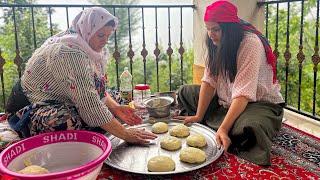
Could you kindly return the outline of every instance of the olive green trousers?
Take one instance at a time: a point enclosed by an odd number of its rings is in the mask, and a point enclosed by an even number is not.
[[[250,102],[245,109],[240,115],[235,122],[229,133],[232,143],[228,151],[240,157],[259,165],[270,165],[270,154],[273,136],[280,130],[283,116],[283,108],[284,104],[276,104],[268,102]],[[181,110],[181,115],[195,115],[197,109],[199,97],[200,87],[199,85],[183,85],[178,92],[178,103]],[[223,120],[228,110],[220,105],[218,102],[218,96],[214,96],[209,106],[201,123],[210,127],[217,131]]]

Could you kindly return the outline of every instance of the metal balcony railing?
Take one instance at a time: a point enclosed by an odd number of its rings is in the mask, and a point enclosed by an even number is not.
[[[24,65],[30,57],[32,52],[43,43],[45,39],[57,33],[57,26],[53,22],[53,15],[55,10],[59,9],[65,9],[65,19],[59,19],[59,21],[64,21],[69,28],[71,21],[69,13],[75,9],[83,9],[95,6],[99,6],[105,8],[116,16],[121,14],[120,25],[121,25],[111,38],[112,43],[111,45],[112,66],[112,72],[106,72],[114,77],[114,85],[119,91],[119,77],[124,66],[128,66],[134,78],[134,83],[150,83],[152,78],[156,78],[153,82],[152,87],[154,91],[160,91],[164,89],[168,91],[174,90],[182,84],[187,83],[187,78],[191,73],[191,66],[185,64],[184,56],[186,52],[183,32],[184,22],[190,23],[190,20],[184,20],[184,11],[188,10],[192,12],[194,5],[64,5],[48,4],[44,5],[38,4],[6,4],[2,3],[0,7],[3,12],[2,18],[3,22],[0,21],[0,34],[8,33],[12,35],[12,44],[8,45],[11,41],[0,41],[0,58],[0,73],[2,97],[0,97],[2,101],[0,108],[2,112],[11,89],[12,83],[22,76]],[[166,39],[168,39],[167,48],[160,44],[158,19],[167,16],[167,28]],[[152,16],[154,16],[154,26],[152,31],[146,31],[145,22],[145,10],[153,11]],[[178,17],[172,17],[171,11],[178,11],[179,17],[179,34],[172,34],[172,19]],[[154,44],[153,54],[149,52],[153,47],[147,48],[146,35],[153,33]],[[140,40],[138,45],[133,42],[133,33],[138,30],[141,32]],[[172,36],[179,36],[180,40],[176,48],[172,43]],[[140,63],[143,68],[135,76],[136,63]],[[37,19],[41,13],[44,13],[45,21],[41,23],[42,19]],[[167,66],[166,71],[160,71],[161,67],[161,62]],[[160,80],[162,76],[166,76],[165,83],[161,84]],[[138,26],[133,26],[135,18]],[[154,69],[148,69],[148,63]],[[125,47],[121,47],[120,40]],[[133,49],[135,45],[141,47]],[[11,69],[5,65],[10,65],[11,61]],[[32,36],[28,40],[26,36]],[[4,73],[12,73],[5,76]],[[20,29],[24,27],[29,27],[26,29]],[[190,72],[185,72],[187,68]],[[140,80],[136,79],[140,75]],[[11,29],[5,29],[11,26]],[[6,71],[6,67],[10,72]]]
[[[288,109],[317,120],[320,120],[319,116],[320,112],[318,68],[318,63],[320,62],[319,51],[319,0],[311,0],[307,1],[303,0],[283,0],[279,1],[270,1],[258,2],[258,6],[265,6],[265,34],[268,38],[273,46],[274,52],[278,59],[277,71],[278,70],[277,76],[283,88],[282,93],[287,104],[286,108]]]
[[[111,53],[114,60],[113,65],[115,87],[119,88],[119,77],[122,66],[129,66],[135,80],[136,61],[133,59],[138,58],[143,68],[140,73],[142,77],[140,81],[144,83],[149,83],[151,78],[155,77],[156,81],[153,87],[155,91],[160,91],[164,86],[169,90],[173,90],[180,85],[186,83],[187,76],[191,74],[186,72],[188,67],[186,58],[185,43],[183,40],[183,19],[184,17],[183,12],[187,9],[194,9],[194,5],[98,5],[104,7],[117,16],[121,10],[126,12],[126,18],[120,22],[127,27],[127,34],[125,51],[121,50],[119,37],[122,32],[117,31],[112,38],[113,45]],[[265,6],[265,34],[273,47],[275,55],[278,57],[277,72],[277,76],[282,88],[282,93],[287,104],[286,108],[306,116],[319,120],[320,108],[319,86],[318,69],[318,63],[320,62],[319,51],[319,0],[283,0],[279,1],[268,1],[258,2],[257,6]],[[65,9],[66,18],[61,20],[66,22],[69,28],[69,12],[75,8],[86,8],[97,5],[17,5],[0,4],[0,8],[5,9],[9,18],[4,24],[12,24],[12,32],[14,39],[12,49],[4,49],[0,43],[0,48],[3,52],[15,54],[13,58],[6,58],[0,54],[0,72],[2,95],[2,104],[5,105],[5,98],[9,92],[5,91],[9,85],[5,83],[4,68],[8,63],[13,62],[16,66],[17,78],[20,77],[23,71],[23,65],[31,54],[23,54],[26,49],[36,49],[41,42],[38,37],[38,32],[36,31],[35,12],[38,9],[45,9],[47,13],[47,22],[43,25],[48,25],[48,37],[56,33],[52,17],[53,11],[57,8],[61,8]],[[21,42],[23,35],[19,30],[21,14],[22,10],[27,8],[30,15],[30,29],[28,32],[32,34],[32,41],[29,40],[29,46],[23,48]],[[158,19],[163,16],[167,16],[167,31],[166,35],[168,40],[166,48],[160,47],[159,38],[159,28]],[[134,13],[139,13],[139,23],[141,26],[137,28],[142,31],[139,44],[141,49],[137,50],[133,48],[135,44],[132,40],[134,29],[132,19]],[[154,12],[154,31],[145,31],[145,13],[146,9],[152,9]],[[172,18],[171,14],[174,9],[179,11],[180,30],[179,34],[172,34]],[[154,44],[153,55],[148,50],[146,40],[146,35],[150,35],[150,32],[154,34]],[[167,72],[161,74],[161,60],[164,59],[168,66]],[[173,47],[171,38],[175,36],[179,36],[180,40],[178,47]],[[167,79],[167,84],[161,84],[160,80],[165,75]],[[152,59],[153,69],[148,68],[148,59]],[[127,64],[122,63],[124,58],[128,58]],[[166,13],[159,14],[159,10],[166,10]],[[179,66],[178,70],[172,71],[172,68]]]

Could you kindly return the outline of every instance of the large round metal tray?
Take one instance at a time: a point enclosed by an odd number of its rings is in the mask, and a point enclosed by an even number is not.
[[[186,172],[198,169],[203,167],[213,162],[220,157],[223,152],[223,148],[219,149],[215,139],[215,131],[203,125],[196,123],[189,126],[191,135],[196,133],[204,135],[208,145],[201,149],[204,150],[206,154],[207,158],[205,162],[201,164],[190,164],[179,161],[179,154],[181,149],[174,151],[169,151],[165,150],[160,147],[160,139],[164,136],[169,134],[169,132],[162,134],[158,134],[158,138],[148,145],[136,145],[128,144],[122,140],[110,134],[105,134],[110,140],[112,144],[112,152],[108,158],[105,162],[108,165],[117,169],[129,172],[143,174],[158,175],[173,174]],[[147,168],[147,164],[149,159],[158,155],[165,155],[170,157],[176,162],[176,167],[174,171],[166,172],[149,172]],[[133,127],[140,128],[144,128],[147,130],[151,131],[152,124],[147,123],[139,125]],[[182,121],[171,120],[167,122],[169,126],[169,130],[174,126],[182,123]],[[182,141],[182,148],[187,147],[186,138],[180,138]]]

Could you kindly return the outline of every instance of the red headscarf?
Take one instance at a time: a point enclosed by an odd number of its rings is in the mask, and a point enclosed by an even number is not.
[[[207,5],[206,11],[204,17],[204,21],[207,22],[228,23],[240,23],[245,31],[248,31],[255,34],[259,37],[263,44],[265,51],[267,59],[268,65],[269,63],[272,67],[273,73],[273,81],[275,84],[276,80],[276,64],[277,60],[268,41],[255,27],[248,23],[240,19],[237,15],[237,7],[228,1],[224,0],[220,0],[215,2],[208,6]]]
[[[217,1],[213,3],[206,8],[206,11],[204,17],[204,21],[217,22],[217,23],[224,22],[230,22],[239,23],[240,21],[240,20],[237,15],[237,8],[231,3],[227,1],[223,0],[219,1]]]

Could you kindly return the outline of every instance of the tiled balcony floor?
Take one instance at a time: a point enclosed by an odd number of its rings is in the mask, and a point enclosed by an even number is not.
[[[320,138],[320,122],[304,116],[298,114],[291,111],[285,110],[284,121],[284,123],[306,132]]]

